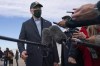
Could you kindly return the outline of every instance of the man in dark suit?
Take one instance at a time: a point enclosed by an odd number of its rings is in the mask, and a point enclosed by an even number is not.
[[[19,38],[20,39],[31,41],[39,43],[41,43],[41,33],[43,29],[43,28],[47,28],[51,26],[52,24],[48,21],[42,18],[41,15],[41,11],[42,13],[41,7],[43,7],[40,3],[36,2],[33,2],[30,7],[30,11],[32,15],[32,18],[23,23],[22,26],[21,32]],[[38,46],[34,46],[34,44],[32,45],[27,44],[26,51],[24,45],[24,44],[19,42],[18,45],[19,50],[21,54],[22,60],[23,58],[26,62],[26,66],[58,66],[59,59],[58,54],[56,43],[55,43],[53,47],[50,47],[50,51],[48,56],[47,57],[43,57],[42,50],[41,52],[42,48]]]

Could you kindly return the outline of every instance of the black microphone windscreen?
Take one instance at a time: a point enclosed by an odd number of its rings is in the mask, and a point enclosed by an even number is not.
[[[51,34],[53,37],[55,41],[59,43],[61,41],[66,41],[66,36],[61,30],[58,26],[52,26],[50,27],[49,27]]]
[[[50,31],[48,28],[44,28],[42,32],[42,43],[43,45],[47,45],[47,46],[53,43],[51,42],[53,41],[52,38]]]

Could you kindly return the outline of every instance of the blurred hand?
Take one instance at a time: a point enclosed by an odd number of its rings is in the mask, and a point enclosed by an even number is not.
[[[92,36],[87,39],[90,43],[95,43],[95,38],[97,37],[94,36]]]
[[[95,8],[95,4],[86,4],[84,5],[79,8],[73,10],[75,10],[74,13],[73,15],[72,13],[72,18],[75,20],[79,20],[77,21],[82,20],[87,20],[92,19],[98,16],[98,14],[96,10],[93,8]]]
[[[85,39],[86,37],[86,35],[82,32],[77,31],[75,34],[74,32],[72,37],[75,38],[80,38]]]
[[[28,57],[27,52],[28,51],[23,51],[21,55],[21,57],[25,62],[27,57]]]
[[[55,62],[54,61],[54,66],[59,66],[59,64]]]
[[[61,21],[58,23],[56,24],[64,28],[66,27],[65,23],[67,22],[65,21]]]
[[[76,60],[72,57],[69,57],[68,60],[69,63],[76,64]]]

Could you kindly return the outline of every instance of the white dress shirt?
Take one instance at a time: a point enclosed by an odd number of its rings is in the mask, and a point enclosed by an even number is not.
[[[41,35],[41,19],[39,17],[38,19],[34,18],[34,20],[36,24],[40,37]]]

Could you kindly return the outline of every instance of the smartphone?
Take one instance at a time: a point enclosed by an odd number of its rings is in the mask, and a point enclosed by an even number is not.
[[[67,13],[71,13],[73,14],[75,13],[71,11],[67,11]]]
[[[53,22],[55,24],[59,24],[57,22]]]

